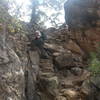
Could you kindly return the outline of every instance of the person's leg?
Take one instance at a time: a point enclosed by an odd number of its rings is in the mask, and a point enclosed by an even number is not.
[[[39,47],[40,53],[41,51],[40,56],[42,58],[48,58],[48,55],[46,51],[43,46],[44,45],[40,45]]]

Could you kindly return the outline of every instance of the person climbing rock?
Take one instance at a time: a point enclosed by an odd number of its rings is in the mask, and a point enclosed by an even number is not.
[[[46,40],[46,36],[42,31],[41,33],[38,29],[36,32],[35,30],[34,36],[34,40],[31,42],[33,42],[35,46],[39,48],[40,57],[43,58],[48,58],[48,55],[44,47],[44,41]]]
[[[44,58],[48,58],[48,55],[44,47],[44,41],[46,40],[46,36],[42,31],[41,33],[38,29],[36,32],[35,30],[34,36],[34,40],[33,38],[32,43],[37,47],[38,47],[40,55],[40,57]]]

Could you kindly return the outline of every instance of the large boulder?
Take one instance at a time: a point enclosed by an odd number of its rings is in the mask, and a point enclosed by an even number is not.
[[[0,42],[0,100],[24,100],[25,98],[25,84],[24,69],[23,71],[21,63],[18,57],[15,52],[11,49],[7,47],[3,47],[5,46],[3,44],[2,46]]]
[[[76,91],[72,89],[65,89],[61,90],[62,94],[66,97],[67,100],[80,100],[81,98],[80,99],[78,91]]]
[[[84,81],[81,88],[82,93],[85,94],[86,99],[89,100],[100,100],[100,77],[98,76],[94,77],[93,77],[88,80]]]
[[[81,0],[68,0],[65,4],[64,6],[65,10],[65,17],[66,23],[70,26],[68,27],[75,28],[85,28],[92,27],[96,26],[97,20],[99,19],[99,15],[97,14],[98,6],[99,8],[97,0],[83,0],[85,1]]]
[[[44,73],[42,72],[39,77],[38,85],[39,93],[39,94],[41,98],[41,100],[55,100],[56,95],[57,97],[58,91],[58,86],[59,84],[58,77],[53,74],[55,73],[52,73],[48,72],[50,73],[46,72]]]
[[[55,58],[55,66],[59,69],[67,68],[76,67],[82,67],[82,60],[81,56],[72,54],[71,52],[67,53],[63,53]]]
[[[75,41],[77,43],[75,44],[76,43],[73,44],[69,42],[70,43],[69,48],[70,49],[75,51],[76,49],[79,53],[80,52],[79,48],[84,52],[86,53],[84,54],[89,54],[91,52],[96,50],[98,46],[97,44],[100,42],[100,33],[99,35],[100,31],[100,4],[99,0],[68,0],[65,4],[64,6],[65,10],[65,19],[67,24],[68,24],[70,31],[70,39]],[[72,44],[74,48],[71,47]],[[78,46],[75,45],[78,44]]]
[[[83,56],[84,54],[83,50],[82,50],[78,44],[72,40],[69,40],[67,44],[65,44],[65,46],[66,48],[74,53],[76,53]]]

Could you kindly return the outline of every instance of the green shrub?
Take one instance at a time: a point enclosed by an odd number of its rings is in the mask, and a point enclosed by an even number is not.
[[[93,76],[95,76],[100,75],[100,61],[99,56],[100,58],[100,54],[99,51],[100,53],[99,48],[97,53],[91,53],[90,56],[89,65],[89,69],[91,72]]]

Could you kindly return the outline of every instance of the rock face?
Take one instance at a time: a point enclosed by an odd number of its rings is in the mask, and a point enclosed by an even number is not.
[[[58,66],[58,68],[62,69],[63,68],[70,68],[75,66],[80,67],[82,66],[82,62],[81,59],[82,61],[81,57],[80,57],[76,55],[74,55],[70,53],[69,54],[67,53],[63,54],[62,54],[56,57],[55,60],[55,61]]]
[[[36,93],[36,86],[37,78],[39,71],[39,65],[38,67],[39,63],[39,57],[37,51],[31,52],[33,51],[29,51],[28,56],[29,56],[28,59],[28,63],[25,70],[25,87],[26,85],[25,90],[26,100],[38,100],[35,98],[39,98],[38,97]]]
[[[68,0],[65,4],[65,16],[66,22],[69,26],[69,31],[67,27],[62,28],[63,26],[59,29],[52,28],[47,30],[47,35],[48,39],[46,41],[44,46],[45,50],[45,51],[48,55],[47,59],[40,58],[39,55],[38,49],[31,50],[26,46],[28,38],[24,35],[18,34],[7,34],[5,25],[1,28],[2,24],[0,24],[0,28],[3,29],[4,30],[0,30],[0,100],[100,100],[100,78],[98,77],[94,79],[89,80],[90,74],[86,69],[85,71],[86,64],[84,63],[84,59],[86,55],[97,48],[97,44],[100,40],[100,19],[99,21],[100,13],[100,1],[98,0]]]
[[[80,89],[82,84],[90,75],[90,73],[88,71],[84,70],[85,64],[84,65],[82,55],[83,57],[84,53],[78,45],[73,42],[75,41],[70,40],[69,36],[71,36],[66,28],[63,29],[59,29],[49,34],[48,33],[48,38],[49,37],[44,46],[45,49],[49,56],[48,59],[46,59],[40,58],[40,65],[39,63],[40,70],[38,79],[37,84],[37,93],[40,97],[40,100],[86,100],[81,95],[81,89]],[[76,45],[74,46],[74,50],[71,49],[73,49],[72,45]],[[68,49],[69,45],[71,45],[70,48],[69,47]]]
[[[26,43],[23,41],[27,38],[22,35],[18,34],[13,34],[13,35],[7,32],[7,26],[4,26],[6,25],[2,23],[1,25],[2,29],[0,31],[0,65],[0,100],[37,100],[38,97],[35,91],[36,87],[36,83],[39,70],[39,66],[38,68],[39,62],[39,57],[37,51],[30,51],[26,52],[27,48]]]
[[[65,10],[65,16],[66,22],[69,26],[69,30],[65,27],[57,30],[51,31],[47,31],[48,39],[45,44],[44,48],[49,52],[49,58],[44,60],[45,59],[40,59],[40,71],[38,85],[38,92],[37,92],[40,96],[41,100],[95,100],[99,100],[100,95],[99,87],[98,82],[99,84],[99,78],[98,81],[94,80],[89,81],[91,82],[86,82],[89,80],[90,74],[87,70],[84,69],[86,66],[84,62],[84,58],[92,51],[95,51],[98,46],[96,42],[100,42],[100,19],[99,21],[100,13],[99,15],[100,8],[100,4],[99,0],[69,0],[64,4]],[[92,99],[90,98],[93,97]]]
[[[99,6],[100,6],[98,2],[98,0],[83,0],[85,1],[79,0],[68,0],[65,4],[65,12],[66,10],[65,17],[66,21],[70,27],[75,28],[85,28],[92,27],[96,26],[97,22],[98,19],[99,21],[99,17],[100,17],[98,13]]]
[[[8,49],[7,47],[3,48],[0,44],[0,95],[1,93],[0,98],[0,100],[24,100],[25,98],[25,90],[24,92],[25,87],[24,72],[22,68],[21,63],[18,57],[15,52],[11,49],[10,48]]]
[[[19,58],[16,54],[13,49],[10,48],[7,44],[5,40],[5,35],[6,33],[5,28],[4,26],[2,31],[0,31],[1,38],[0,36],[0,100],[24,100],[25,98],[25,82],[24,71],[22,67],[21,62]]]
[[[97,46],[97,41],[99,44],[100,40],[100,24],[99,26],[100,18],[100,4],[99,0],[83,0],[85,1],[81,0],[68,0],[65,4],[64,6],[65,10],[65,18],[66,22],[68,25],[71,32],[70,33],[70,38],[75,41],[80,48],[86,53],[90,53],[88,52],[92,51],[96,50]],[[68,49],[72,49],[71,47]],[[78,50],[80,53],[79,49]],[[74,45],[75,47],[75,44]]]
[[[100,80],[99,76],[95,77],[91,77],[90,79],[83,82],[81,90],[83,94],[84,93],[86,96],[85,95],[86,99],[87,100],[100,100],[100,88],[99,83],[100,85]]]

